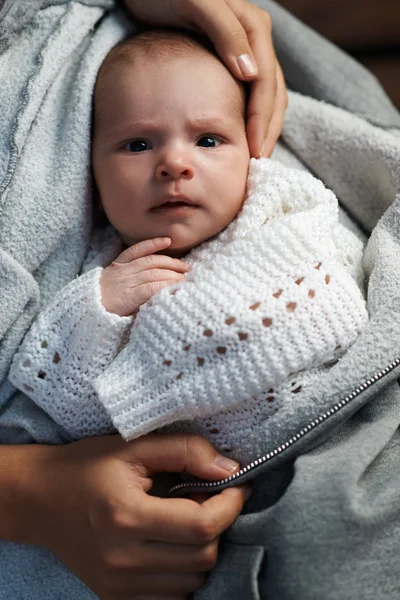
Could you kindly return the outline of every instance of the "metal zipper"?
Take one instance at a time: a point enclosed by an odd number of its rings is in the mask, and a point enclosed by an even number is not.
[[[186,482],[174,486],[168,491],[167,497],[179,491],[189,488],[193,491],[200,492],[212,489],[216,489],[239,479],[261,465],[266,463],[300,440],[317,426],[342,409],[352,400],[378,381],[382,379],[400,365],[400,357],[384,369],[378,372],[360,385],[342,400],[335,405],[330,409],[315,419],[287,441],[265,455],[253,461],[242,468],[234,474],[224,479],[212,482]]]

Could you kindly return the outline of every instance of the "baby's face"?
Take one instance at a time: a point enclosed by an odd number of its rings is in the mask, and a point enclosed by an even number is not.
[[[180,257],[200,243],[222,231],[238,213],[243,203],[250,155],[246,138],[243,103],[238,85],[224,66],[212,57],[190,54],[169,60],[138,57],[134,65],[118,64],[107,71],[96,88],[96,112],[98,116],[93,141],[93,169],[104,211],[127,245],[158,236],[169,236],[173,241],[167,253]]]

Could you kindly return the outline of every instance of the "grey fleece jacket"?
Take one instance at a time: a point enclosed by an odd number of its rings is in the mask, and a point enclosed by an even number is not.
[[[310,378],[302,404],[293,403],[251,432],[248,441],[255,458],[235,479],[212,487],[216,490],[252,478],[255,492],[232,528],[222,538],[218,563],[202,589],[195,594],[196,600],[279,600],[398,599],[400,592],[398,569],[400,558],[400,485],[399,452],[400,391],[397,383],[400,367],[400,117],[372,76],[344,54],[298,22],[272,1],[257,2],[269,11],[273,20],[276,47],[292,94],[278,155],[287,162],[306,167],[333,189],[348,212],[369,237],[365,258],[370,323],[346,355],[316,379]],[[0,3],[0,443],[64,443],[67,434],[6,380],[11,358],[36,314],[79,270],[86,249],[91,223],[90,212],[91,184],[89,175],[91,95],[98,67],[109,49],[130,31],[129,22],[114,12],[112,0],[15,0]],[[40,548],[0,542],[0,600],[86,600],[95,596],[51,554]],[[200,485],[186,483],[174,493],[181,494]]]

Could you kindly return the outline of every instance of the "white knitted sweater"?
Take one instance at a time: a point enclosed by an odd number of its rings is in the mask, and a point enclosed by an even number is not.
[[[287,168],[269,159],[251,159],[247,195],[242,212],[222,233],[191,251],[185,260],[192,266],[184,281],[164,289],[143,305],[135,317],[120,317],[106,312],[101,303],[100,280],[102,269],[121,252],[121,241],[111,229],[94,239],[81,276],[64,288],[33,325],[14,360],[10,373],[11,382],[22,390],[76,438],[106,433],[117,429],[125,439],[133,439],[153,430],[173,424],[173,428],[196,431],[208,438],[220,450],[240,456],[240,441],[248,428],[273,414],[283,402],[294,402],[307,382],[307,371],[336,360],[355,340],[367,320],[366,306],[362,293],[362,243],[338,222],[338,205],[335,196],[321,182],[305,172]]]

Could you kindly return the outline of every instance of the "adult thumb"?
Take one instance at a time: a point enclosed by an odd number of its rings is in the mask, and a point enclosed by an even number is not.
[[[129,461],[145,478],[157,473],[168,472],[186,472],[201,479],[216,480],[225,478],[233,474],[239,467],[238,463],[218,453],[207,440],[198,435],[179,433],[152,433],[125,444],[124,459]]]

